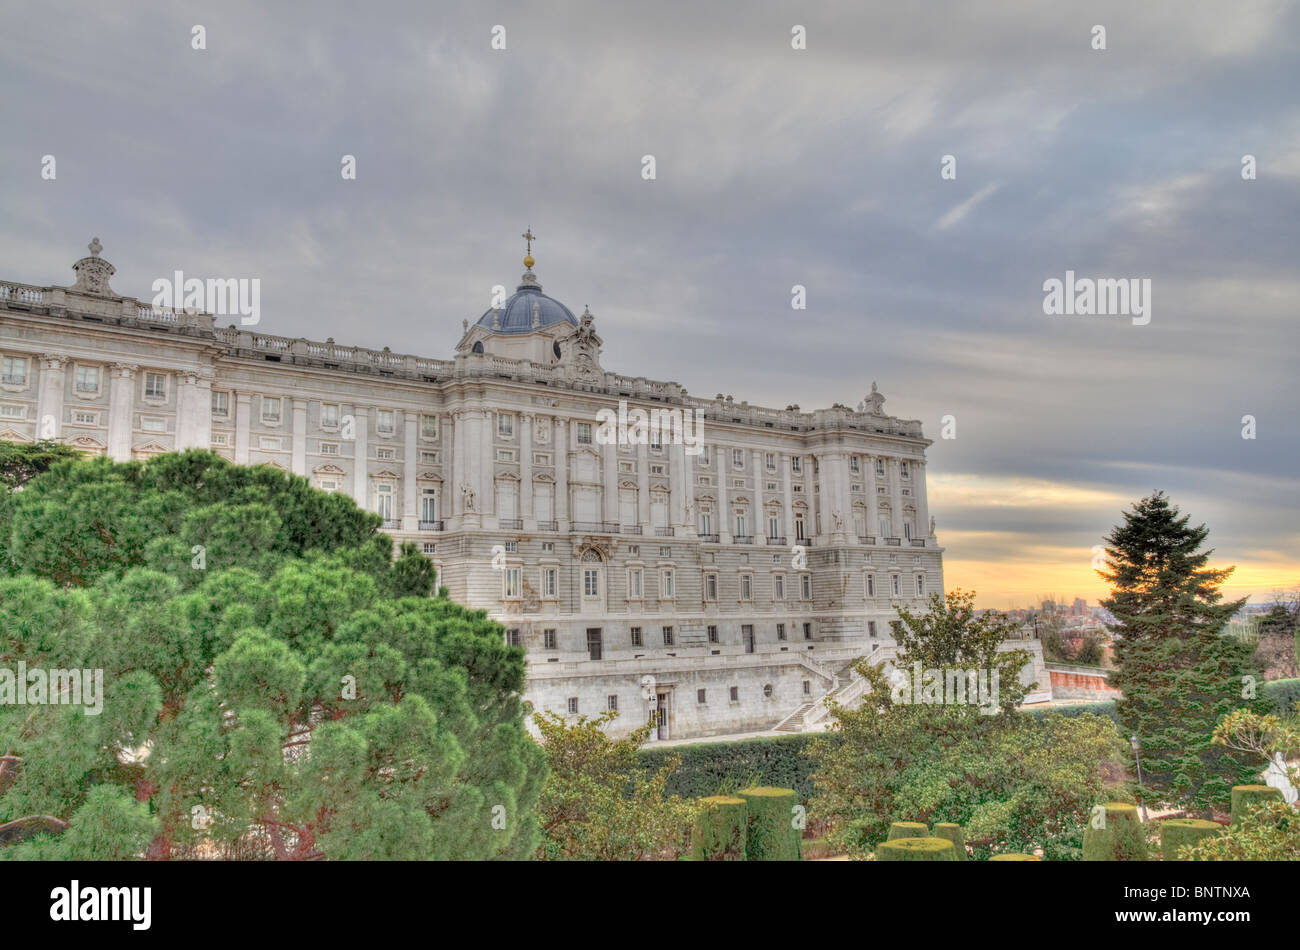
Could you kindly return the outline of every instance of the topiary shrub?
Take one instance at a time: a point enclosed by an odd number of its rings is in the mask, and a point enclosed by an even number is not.
[[[1273,800],[1282,800],[1282,795],[1279,789],[1266,785],[1236,785],[1231,789],[1231,824],[1236,825],[1250,812]]]
[[[963,830],[959,824],[955,823],[940,822],[935,824],[933,828],[933,836],[952,841],[956,852],[955,860],[962,861],[969,860],[966,850]]]
[[[701,806],[694,823],[691,840],[691,856],[693,860],[724,861],[746,860],[748,809],[745,799],[733,796],[713,796],[698,800]]]
[[[800,831],[795,827],[794,819],[798,798],[794,789],[761,786],[739,790],[736,795],[746,801],[748,816],[746,849],[747,861],[796,861],[801,859]]]
[[[1094,828],[1090,820],[1083,837],[1083,859],[1087,861],[1144,861],[1148,858],[1144,831],[1138,817],[1137,806],[1127,803],[1112,802],[1105,805],[1105,818],[1103,828]]]
[[[1003,853],[994,855],[989,858],[989,861],[1040,861],[1041,859],[1034,855],[1023,853]]]
[[[922,838],[931,837],[928,827],[925,823],[917,822],[891,822],[887,840],[891,841],[908,838]]]
[[[957,861],[954,844],[948,839],[931,837],[906,837],[883,842],[875,848],[875,858],[879,861]]]
[[[1164,861],[1180,860],[1178,853],[1180,848],[1195,844],[1204,838],[1221,832],[1222,826],[1215,822],[1199,819],[1171,818],[1160,821],[1161,854]]]

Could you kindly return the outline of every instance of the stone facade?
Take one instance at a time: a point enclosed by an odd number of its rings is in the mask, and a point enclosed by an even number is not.
[[[420,543],[455,600],[487,610],[529,654],[529,699],[541,708],[592,715],[617,702],[621,732],[657,715],[662,736],[675,738],[769,728],[847,680],[847,663],[889,643],[895,602],[916,605],[943,586],[942,555],[926,505],[925,440],[919,423],[886,415],[876,386],[856,409],[841,405],[813,411],[762,408],[730,397],[692,397],[680,385],[605,371],[591,312],[576,316],[544,293],[529,267],[514,297],[466,327],[453,359],[442,360],[216,326],[211,313],[160,310],[114,292],[96,241],[69,288],[0,282],[0,440],[56,439],[121,461],[193,447],[209,449],[239,464],[272,464],[380,513],[391,536]],[[599,412],[621,406],[682,412],[703,425],[701,452],[679,440],[634,444],[603,442]]]

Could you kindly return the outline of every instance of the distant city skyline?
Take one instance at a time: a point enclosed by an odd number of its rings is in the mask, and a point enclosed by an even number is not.
[[[546,293],[597,315],[607,366],[766,406],[856,404],[876,379],[893,415],[922,421],[928,438],[929,501],[944,553],[945,587],[977,590],[979,607],[1026,606],[1052,590],[1096,602],[1107,594],[1091,552],[1132,503],[1157,488],[1210,533],[1214,566],[1237,565],[1222,592],[1259,601],[1300,583],[1300,384],[1294,370],[1300,236],[1300,13],[1295,2],[1094,4],[1082,12],[1023,1],[988,10],[952,1],[916,8],[827,2],[810,11],[757,1],[743,15],[683,3],[624,9],[577,1],[555,18],[528,4],[385,4],[386,16],[357,19],[354,5],[322,0],[308,16],[240,1],[195,13],[158,3],[126,11],[95,4],[15,7],[0,38],[0,82],[23,95],[5,97],[0,157],[5,279],[67,284],[69,253],[97,234],[119,272],[115,290],[148,299],[152,280],[173,274],[261,279],[261,331],[445,357],[498,285],[515,286],[525,227]],[[1151,320],[1044,314],[1044,282],[1072,272],[1086,277],[1151,280]],[[791,49],[792,25],[806,26],[807,49]],[[190,47],[195,20],[206,27],[206,50]],[[1093,24],[1106,26],[1107,49],[1092,49]],[[493,26],[505,25],[506,49],[491,49]],[[794,286],[806,288],[807,309],[791,309]],[[339,175],[344,156],[355,157],[356,179]],[[42,179],[44,157],[57,159],[57,178]],[[644,156],[655,156],[656,178],[643,178]]]

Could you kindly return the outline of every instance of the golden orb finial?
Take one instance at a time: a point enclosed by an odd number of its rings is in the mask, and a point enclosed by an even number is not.
[[[525,267],[530,270],[533,266],[535,262],[531,254],[531,241],[537,238],[531,232],[530,226],[522,236],[527,241],[526,255],[523,260]]]

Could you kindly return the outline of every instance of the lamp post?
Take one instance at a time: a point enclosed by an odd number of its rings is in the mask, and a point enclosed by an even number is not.
[[[1142,821],[1147,822],[1147,811],[1145,805],[1145,792],[1143,787],[1143,783],[1140,754],[1140,745],[1137,735],[1132,735],[1130,741],[1135,754],[1138,776],[1139,788],[1141,795],[1141,803]]]

